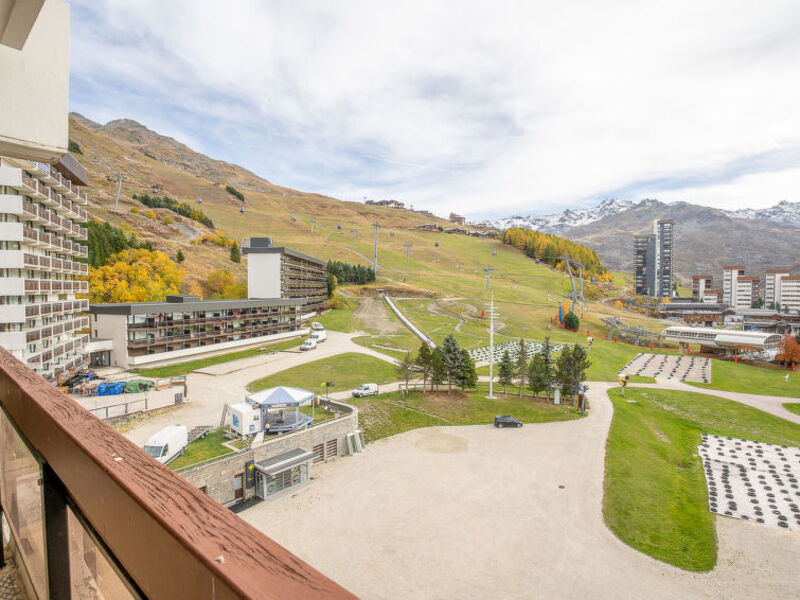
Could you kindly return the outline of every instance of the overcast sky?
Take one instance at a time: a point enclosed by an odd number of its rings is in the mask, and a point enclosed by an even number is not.
[[[100,122],[130,117],[213,157],[239,164],[277,184],[345,199],[393,198],[443,214],[453,210],[474,218],[548,212],[593,205],[605,198],[680,200],[724,208],[763,207],[800,196],[800,2],[760,0],[530,2],[338,1],[71,0],[71,109]]]

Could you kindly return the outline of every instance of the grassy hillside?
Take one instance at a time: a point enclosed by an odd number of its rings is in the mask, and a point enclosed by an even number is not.
[[[230,269],[238,279],[246,278],[246,257],[240,265],[230,261],[228,249],[191,243],[192,239],[210,231],[202,225],[163,209],[155,209],[158,221],[144,216],[148,209],[132,198],[133,194],[150,193],[154,185],[159,187],[157,193],[200,208],[226,236],[239,240],[259,235],[272,237],[277,245],[286,245],[321,258],[369,265],[373,254],[375,220],[380,223],[378,287],[393,283],[428,292],[440,299],[458,297],[460,305],[443,308],[467,315],[464,333],[480,336],[486,324],[477,317],[488,301],[484,267],[493,266],[492,281],[505,336],[543,337],[549,318],[557,312],[557,303],[571,288],[566,274],[535,263],[521,251],[497,240],[415,231],[412,227],[435,220],[416,212],[345,202],[276,186],[234,165],[214,161],[131,121],[113,122],[103,127],[72,117],[70,137],[78,142],[84,153],[81,159],[91,175],[90,213],[136,234],[173,257],[180,248],[187,259],[183,264],[188,274],[183,289],[187,291],[193,279],[202,282],[213,268]],[[627,320],[660,331],[661,323],[600,304],[592,304],[577,311],[585,314],[582,336],[587,328],[601,338],[605,331],[599,319],[607,315],[622,315]],[[119,207],[114,210],[115,175],[124,175]],[[245,204],[225,190],[230,183],[245,195]],[[553,332],[554,338],[570,341],[583,337],[565,332]],[[413,244],[410,263],[406,268],[406,243]],[[354,244],[351,231],[354,227],[359,232]],[[139,207],[140,214],[131,213],[131,207]]]

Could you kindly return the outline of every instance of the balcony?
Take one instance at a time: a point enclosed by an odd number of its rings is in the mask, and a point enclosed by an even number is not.
[[[208,497],[47,383],[7,352],[0,350],[0,463],[4,476],[0,500],[19,559],[17,568],[25,574],[39,598],[84,597],[128,598],[257,599],[267,595],[284,598],[353,598],[349,593]],[[48,363],[51,357],[31,357],[35,364]],[[55,367],[64,371],[82,358]]]
[[[24,228],[23,223],[2,222],[0,225],[0,241],[14,241],[21,242],[25,239],[23,234]]]
[[[30,290],[26,284],[26,280],[16,277],[2,277],[0,280],[0,296],[23,296]]]
[[[20,250],[5,250],[0,252],[0,269],[20,269],[29,268],[26,258],[29,255]]]
[[[26,332],[0,332],[0,346],[10,351],[15,350],[20,351],[24,349],[26,345]],[[3,364],[0,369],[4,366]]]

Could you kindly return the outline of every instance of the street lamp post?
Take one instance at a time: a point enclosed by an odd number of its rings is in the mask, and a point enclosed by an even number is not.
[[[495,313],[494,309],[493,294],[492,290],[491,296],[489,313],[490,327],[490,351],[489,374],[489,392],[486,398],[489,399],[495,399],[493,392],[493,376],[494,354],[494,342],[493,338]]]

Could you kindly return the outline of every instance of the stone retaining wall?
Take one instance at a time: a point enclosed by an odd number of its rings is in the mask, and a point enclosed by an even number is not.
[[[263,445],[198,465],[179,470],[178,473],[198,488],[204,489],[207,494],[225,506],[230,505],[242,500],[235,498],[234,485],[234,477],[245,472],[246,464],[250,461],[259,462],[296,448],[314,451],[315,446],[323,445],[323,458],[325,462],[347,454],[346,435],[358,430],[358,412],[356,408],[346,404],[330,402],[330,406],[347,413],[335,419],[300,431],[279,435],[269,439]],[[245,488],[244,500],[255,495],[255,487]],[[336,451],[332,450],[332,445],[336,445]]]

